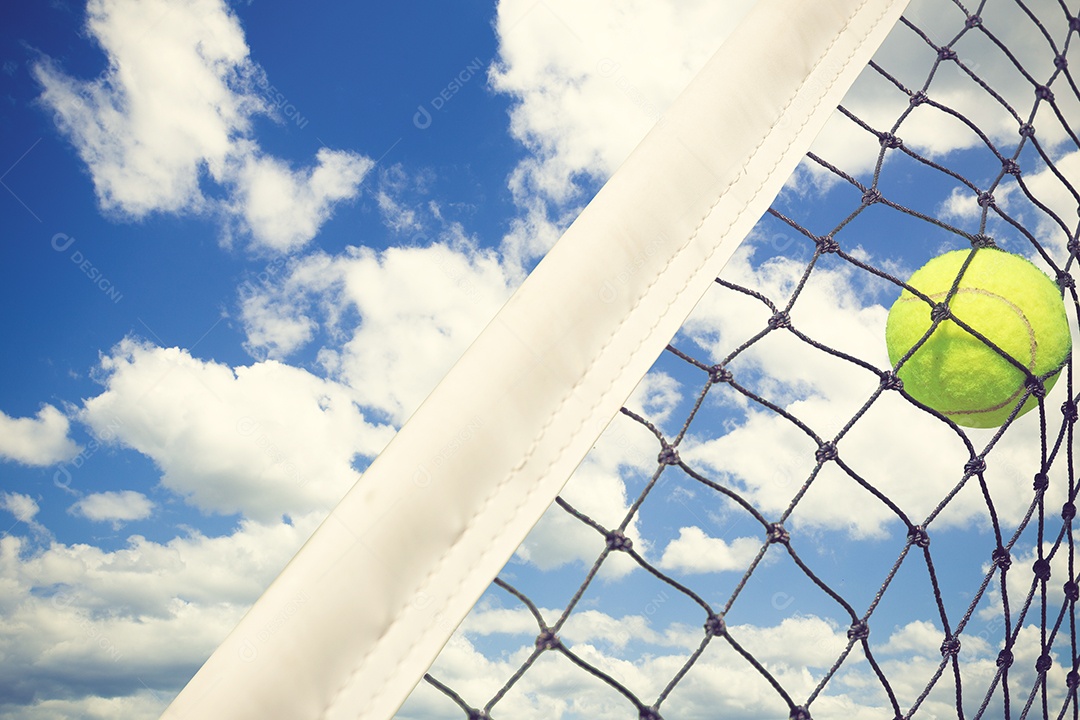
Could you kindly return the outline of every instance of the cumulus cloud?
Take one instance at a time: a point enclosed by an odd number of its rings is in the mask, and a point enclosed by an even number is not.
[[[241,291],[240,310],[246,333],[245,349],[255,357],[279,359],[286,357],[305,345],[312,339],[317,323],[303,312],[302,308],[266,293],[259,293],[252,287]]]
[[[560,203],[572,198],[586,182],[607,179],[718,47],[754,3],[748,1],[661,3],[635,0],[618,8],[559,0],[537,4],[522,0],[502,0],[498,7],[499,60],[491,72],[492,87],[513,97],[510,132],[532,152],[517,168],[510,184],[520,198],[536,194]]]
[[[380,190],[376,196],[377,203],[382,215],[384,223],[395,232],[401,233],[419,230],[422,226],[418,220],[416,211],[401,204],[388,191]]]
[[[1035,102],[1035,86],[1013,63],[1018,62],[1034,83],[1046,83],[1055,72],[1053,51],[1040,30],[1018,4],[1001,2],[980,8],[981,26],[968,31],[952,48],[957,58],[943,61],[924,90],[931,100],[951,108],[975,124],[1007,157],[1020,141],[1019,128]],[[983,145],[984,140],[961,119],[922,104],[912,111],[895,133],[909,147],[933,158],[941,158],[957,150]],[[875,61],[912,93],[923,89],[938,54],[916,31],[902,25],[896,27],[876,54]],[[843,105],[879,132],[888,132],[909,106],[909,96],[874,70],[866,70],[844,98]],[[872,171],[880,146],[875,136],[858,129],[851,120],[836,113],[814,144],[813,150],[853,175]],[[958,7],[925,0],[914,0],[904,13],[937,47],[948,45],[964,28],[966,16]],[[1066,139],[1068,131],[1044,101],[1035,122],[1040,141],[1052,147]],[[1050,0],[1028,3],[1029,8],[1047,27],[1060,28],[1061,7]],[[1074,94],[1062,86],[1054,99],[1064,117],[1074,117],[1080,105]],[[982,90],[971,73],[992,88],[1001,101]],[[988,32],[1009,49],[1012,59],[988,36]],[[1015,109],[1020,118],[1008,111],[1002,101]],[[1061,48],[1065,37],[1056,37],[1057,47]]]
[[[1025,204],[1019,218],[1027,222],[1040,240],[1046,244],[1056,258],[1068,255],[1066,247],[1069,238],[1075,230],[1075,215],[1080,204],[1073,190],[1061,178],[1071,179],[1080,177],[1080,150],[1073,150],[1056,159],[1054,169],[1043,165],[1036,171],[1024,176],[1023,181],[1028,190],[1050,213],[1037,209],[1029,203]],[[1011,196],[1018,196],[1019,192],[1012,192]],[[1042,259],[1036,259],[1040,264]]]
[[[267,85],[264,74],[251,58],[239,21],[222,0],[149,1],[91,0],[87,7],[87,30],[108,56],[109,67],[98,79],[86,81],[68,76],[55,61],[45,59],[34,65],[34,74],[43,88],[42,99],[89,169],[101,207],[122,217],[141,218],[153,212],[223,213],[226,218],[226,237],[233,226],[250,235],[255,245],[277,251],[290,251],[307,243],[330,216],[334,202],[354,197],[373,161],[355,153],[320,149],[313,167],[294,170],[283,161],[265,154],[251,137],[251,118],[274,110],[259,88]],[[230,197],[216,202],[203,185],[210,179]]]
[[[18,521],[29,524],[34,522],[34,519],[40,509],[39,505],[34,499],[27,495],[19,493],[4,493],[0,498],[0,507],[13,515]]]
[[[105,391],[85,401],[79,418],[94,430],[113,430],[112,442],[132,448],[153,459],[163,473],[161,483],[206,512],[235,514],[266,521],[290,515],[330,509],[360,476],[352,464],[355,458],[374,457],[392,435],[390,428],[369,423],[356,405],[357,395],[345,386],[315,376],[306,371],[270,360],[239,368],[196,359],[183,349],[148,346],[129,339],[121,343],[101,361]]]
[[[249,349],[281,358],[302,347],[318,327],[335,339],[320,352],[319,361],[330,375],[351,388],[358,403],[388,417],[395,425],[403,422],[428,394],[510,295],[511,281],[495,253],[478,249],[465,239],[447,245],[440,241],[425,247],[394,247],[380,252],[364,247],[350,247],[343,255],[311,254],[293,264],[277,281],[251,290],[243,302],[242,315],[248,334]]]
[[[356,153],[322,148],[317,152],[315,167],[296,171],[283,162],[252,149],[238,156],[235,171],[230,170],[225,177],[235,185],[236,191],[234,208],[240,227],[246,230],[263,246],[281,252],[289,252],[306,244],[331,215],[334,202],[354,197],[362,180],[375,162]]]
[[[159,717],[166,704],[237,622],[242,614],[317,526],[325,514],[318,512],[295,517],[293,523],[260,524],[245,520],[233,534],[212,538],[195,533],[160,544],[135,535],[126,546],[112,552],[86,544],[34,546],[14,534],[0,538],[0,717],[44,719],[65,717],[153,719]]]
[[[0,458],[6,459],[33,466],[47,466],[70,459],[79,452],[79,446],[68,437],[69,419],[53,405],[44,405],[34,418],[14,418],[0,411]]]
[[[659,563],[659,568],[690,573],[699,573],[733,571],[745,571],[762,548],[763,542],[761,538],[744,537],[736,538],[729,542],[721,538],[710,538],[702,529],[695,527],[685,527],[680,529],[678,538],[669,543],[665,548]]]
[[[145,519],[152,514],[155,505],[144,494],[133,491],[108,491],[92,494],[82,498],[70,508],[70,512],[96,522],[111,522],[114,528],[118,528],[124,522]]]

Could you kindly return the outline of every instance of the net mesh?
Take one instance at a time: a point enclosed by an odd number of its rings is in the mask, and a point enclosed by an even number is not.
[[[909,397],[884,353],[883,310],[898,295],[908,272],[945,248],[997,246],[1034,258],[1061,287],[1074,324],[1077,233],[1080,95],[1069,64],[1080,21],[1066,3],[1001,0],[971,6],[940,0],[913,4],[845,101],[796,175],[646,379],[636,402],[624,407],[601,441],[623,459],[614,462],[626,498],[598,511],[596,494],[571,489],[588,486],[588,460],[537,530],[580,561],[582,528],[599,550],[591,563],[541,561],[538,543],[524,545],[441,655],[398,717],[749,717],[1078,717],[1077,582],[1073,543],[1075,500],[1073,441],[1077,415],[1071,358],[1052,393],[1029,381],[1038,408],[991,431],[967,431]]]

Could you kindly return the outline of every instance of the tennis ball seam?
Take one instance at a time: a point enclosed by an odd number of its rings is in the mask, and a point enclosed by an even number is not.
[[[947,252],[932,259],[912,274],[890,311],[886,326],[886,341],[889,357],[910,398],[959,424],[975,428],[992,428],[1031,410],[1043,395],[1030,381],[1037,378],[1047,393],[1055,384],[1069,360],[1072,342],[1067,312],[1059,287],[1036,265],[1023,256],[997,249],[980,248]],[[950,321],[948,312],[935,327],[931,321],[939,315],[932,306],[947,307],[955,314]],[[911,349],[922,339],[922,353]],[[925,305],[912,305],[912,300],[921,300]],[[906,357],[902,367],[894,365]],[[932,326],[941,332],[928,333]],[[958,326],[962,322],[971,332]]]
[[[974,294],[1002,301],[1011,310],[1017,315],[1026,329],[1028,337],[1030,360],[1024,365],[1030,372],[1034,371],[1037,360],[1037,340],[1034,328],[1024,312],[1020,307],[1007,298],[982,288],[974,287],[959,287],[953,297],[963,294]],[[997,411],[1015,404],[1026,388],[1022,383],[1009,397],[997,404],[976,409],[938,410],[944,414],[949,416],[960,415],[978,415]],[[949,291],[943,291],[924,295],[932,300],[938,301],[943,300],[949,295]],[[922,298],[910,294],[906,297],[902,296],[896,302],[907,302],[916,301],[923,302]],[[967,335],[976,340],[983,341],[964,329]],[[1006,353],[1011,357],[1019,362],[1018,358]],[[948,320],[939,324],[939,328]],[[989,349],[993,349],[989,345],[985,345]]]

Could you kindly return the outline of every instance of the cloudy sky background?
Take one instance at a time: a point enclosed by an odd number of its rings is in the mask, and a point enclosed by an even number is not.
[[[557,0],[298,7],[272,0],[96,0],[8,8],[0,35],[3,327],[7,339],[0,407],[0,719],[155,718],[343,494],[754,3],[635,0],[606,5]],[[621,556],[612,558],[561,637],[650,703],[701,641],[701,610]],[[720,607],[763,543],[760,525],[670,469],[628,532],[640,554]],[[739,638],[799,701],[807,696],[846,645],[847,619],[773,547],[727,619]],[[779,517],[814,467],[814,444],[790,423],[719,387],[682,446],[682,457],[701,473],[734,486],[768,517]],[[904,544],[904,529],[890,512],[828,463],[787,524],[800,554],[862,613]],[[969,451],[940,423],[890,393],[874,404],[840,445],[843,459],[920,522],[961,477]],[[731,363],[735,376],[831,439],[872,394],[878,378],[775,332]],[[885,369],[884,320],[897,288],[828,255],[810,278],[791,314],[797,329]],[[489,591],[436,664],[436,674],[474,705],[486,702],[528,655],[538,628],[529,613],[508,594]],[[939,663],[942,632],[925,573],[912,556],[874,617],[871,643],[905,710],[912,705]],[[656,466],[657,441],[638,424],[618,416],[562,496],[607,527],[615,527]],[[599,535],[556,508],[545,517],[504,573],[554,621],[604,544]],[[664,706],[670,717],[765,717],[786,712],[777,695],[744,660],[715,642]],[[934,548],[951,618],[962,615],[988,566],[993,541],[979,487],[969,483],[935,522]],[[627,717],[626,699],[549,653],[495,709],[504,717]],[[960,242],[955,235],[872,208],[836,237],[845,250],[900,277]],[[812,254],[812,244],[774,218],[763,222],[722,275],[785,304]],[[717,287],[702,302],[675,343],[711,364],[763,329],[771,313],[760,302]],[[986,479],[1006,531],[1024,518],[1039,457],[1039,422],[1034,412],[1016,422],[991,455]],[[881,177],[884,194],[972,233],[980,229],[976,194],[895,154]],[[987,184],[1001,168],[965,123],[920,106],[898,132],[907,146]],[[628,404],[674,438],[705,381],[705,375],[665,356]],[[860,192],[805,163],[776,205],[819,233],[830,230],[859,203]],[[929,93],[974,121],[995,144],[1016,146],[1018,122],[953,64],[940,68]],[[1000,589],[993,584],[962,639],[966,689],[977,707],[1000,650]],[[1042,83],[1055,69],[1047,38],[1012,2],[995,1],[983,21]],[[865,661],[853,662],[812,706],[821,717],[880,717],[888,702]],[[978,30],[955,44],[957,54],[1027,120],[1035,92]],[[879,143],[838,114],[814,151],[863,180],[873,171]],[[908,103],[895,86],[868,72],[844,104],[873,127],[886,130]],[[912,31],[900,27],[877,56],[908,87],[921,87],[935,56]],[[1006,180],[994,195],[1064,265],[1066,233]],[[1066,222],[1075,222],[1077,200],[1030,148],[1020,159],[1025,184]],[[1080,154],[1045,103],[1034,120],[1040,141],[1065,176],[1080,176]],[[907,15],[937,44],[962,30],[965,16],[950,3],[915,0]],[[401,717],[461,718],[453,702],[422,685]],[[1017,645],[1016,685],[1034,673],[1038,631],[1025,628]],[[1060,50],[1069,26],[1057,2],[1031,3]],[[986,229],[1007,249],[1034,254],[1017,229],[993,218]],[[948,673],[925,706],[947,716],[954,690]],[[1076,95],[1062,80],[1053,85],[1061,114],[1080,118]],[[1014,567],[1026,570],[1037,556],[1027,534],[1013,548]],[[1060,461],[1051,474],[1050,509],[1066,501]],[[1060,602],[1066,557],[1055,556],[1051,598]],[[1064,397],[1064,381],[1047,402],[1053,425]],[[1016,571],[1010,598],[1026,594],[1024,575]],[[979,451],[993,433],[968,433]],[[1050,679],[1063,684],[1060,657]]]

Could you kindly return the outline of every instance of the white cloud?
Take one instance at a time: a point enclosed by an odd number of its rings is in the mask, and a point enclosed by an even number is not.
[[[381,190],[375,196],[385,224],[395,232],[400,233],[419,230],[422,226],[417,218],[417,214],[414,210],[404,206],[385,190]]]
[[[655,424],[660,426],[666,423],[677,406],[682,399],[682,387],[677,380],[665,372],[654,370],[649,372],[644,376],[628,399],[625,405],[628,409],[648,419]]]
[[[4,720],[68,720],[75,717],[85,720],[114,720],[119,717],[125,720],[157,720],[164,709],[160,695],[150,690],[143,690],[126,696],[116,697],[89,697],[77,699],[47,699],[36,702],[31,706],[12,706],[11,712],[6,712],[4,704],[0,700],[0,717]]]
[[[950,107],[975,124],[1007,157],[1016,146],[1020,122],[996,99],[986,93],[956,62],[947,59],[939,66],[926,92],[933,101]],[[1034,88],[996,44],[979,29],[973,29],[952,47],[961,63],[977,75],[1026,121],[1035,99]],[[1042,84],[1055,72],[1053,52],[1037,27],[1016,3],[987,3],[980,11],[983,26],[1005,45],[1029,75]],[[895,133],[907,146],[933,158],[940,158],[955,150],[983,145],[983,140],[967,124],[926,104],[915,108]],[[889,131],[909,105],[908,96],[874,70],[865,70],[843,101],[844,106],[879,132]],[[937,55],[917,33],[899,24],[875,55],[875,61],[913,93],[923,88]],[[836,113],[814,144],[814,151],[850,173],[859,174],[872,170],[880,148],[876,138],[853,125],[852,121]],[[924,0],[913,0],[904,14],[939,46],[945,46],[964,29],[965,14],[955,6]],[[1066,139],[1066,130],[1043,103],[1036,122],[1040,141],[1050,148]],[[1054,33],[1060,26],[1061,6],[1051,0],[1038,0],[1027,5]],[[1065,118],[1074,117],[1080,106],[1076,96],[1063,85],[1060,75],[1056,84],[1056,101]],[[1059,49],[1065,37],[1056,37]]]
[[[225,177],[236,186],[237,194],[235,210],[241,225],[263,246],[281,252],[290,252],[306,244],[330,216],[334,203],[355,196],[362,180],[375,162],[355,153],[321,148],[316,155],[316,166],[310,170],[293,171],[283,162],[252,150],[238,158],[235,172],[230,171]]]
[[[1067,256],[1066,244],[1071,233],[1075,231],[1075,219],[1078,203],[1075,196],[1057,174],[1071,181],[1080,176],[1080,150],[1074,150],[1054,160],[1057,173],[1040,163],[1040,170],[1023,176],[1024,184],[1037,199],[1054,214],[1061,224],[1041,210],[1036,210],[1032,205],[1025,205],[1026,211],[1020,218],[1029,220],[1030,228],[1040,241],[1046,244],[1052,255],[1058,258]]]
[[[112,440],[151,457],[163,471],[162,484],[206,512],[241,513],[247,517],[266,520],[331,508],[360,476],[351,464],[356,457],[374,457],[393,434],[389,428],[368,423],[356,405],[356,395],[344,386],[314,376],[303,370],[271,361],[235,368],[194,358],[186,351],[148,346],[126,339],[101,361],[105,391],[86,401],[80,419],[95,430],[114,429]]]
[[[305,345],[312,339],[316,324],[312,319],[303,313],[301,308],[257,292],[252,288],[242,291],[240,310],[246,333],[245,349],[255,357],[284,358]]]
[[[256,245],[278,251],[289,251],[308,242],[329,217],[334,202],[354,196],[372,161],[354,153],[321,149],[312,169],[292,171],[284,162],[264,154],[250,137],[252,116],[275,112],[259,90],[267,84],[262,72],[252,60],[239,21],[222,0],[146,0],[91,0],[87,7],[87,29],[109,57],[109,68],[96,80],[84,81],[67,76],[53,60],[36,63],[34,73],[44,90],[41,96],[89,169],[101,207],[122,216],[141,218],[153,212],[224,212],[232,223],[251,234]],[[232,198],[220,203],[207,196],[202,185],[208,177],[232,192]]]
[[[0,508],[10,512],[18,521],[29,524],[33,523],[36,516],[40,508],[36,501],[28,495],[17,493],[4,493],[0,498]]]
[[[350,248],[342,255],[312,254],[295,263],[279,281],[254,290],[243,303],[249,348],[282,356],[301,347],[312,332],[312,324],[317,323],[336,340],[320,352],[320,362],[334,378],[350,386],[358,403],[388,416],[394,424],[401,424],[423,400],[510,295],[510,279],[494,252],[479,250],[449,228],[453,245],[438,243],[425,247],[397,247],[378,252],[368,248]]]
[[[233,534],[211,539],[196,533],[160,544],[134,535],[125,547],[111,552],[86,544],[35,546],[12,534],[0,540],[0,717],[37,720],[72,717],[153,719],[159,717],[166,703],[234,626],[248,606],[282,568],[325,516],[321,511],[294,518],[293,524],[260,524],[245,520]]]
[[[521,198],[536,193],[561,204],[576,194],[579,175],[602,181],[616,169],[754,3],[746,1],[658,3],[640,0],[615,6],[556,0],[538,4],[522,0],[502,0],[498,7],[499,62],[490,74],[493,87],[516,100],[511,112],[511,134],[532,151],[516,170],[511,186]]]
[[[47,466],[70,459],[79,452],[79,446],[68,437],[69,421],[67,417],[52,405],[44,405],[38,412],[35,418],[14,418],[0,411],[0,458],[15,461],[30,466]]]
[[[82,498],[70,508],[70,512],[97,522],[112,522],[114,527],[118,527],[123,522],[144,519],[152,514],[155,505],[144,494],[133,491],[108,491],[92,494]]]
[[[761,549],[764,542],[763,538],[741,537],[728,542],[722,539],[709,537],[699,527],[685,527],[680,529],[679,537],[668,544],[665,548],[659,563],[661,569],[682,571],[688,573],[708,573],[738,570],[744,572]]]
[[[253,70],[241,28],[226,6],[217,0],[195,0],[175,4],[160,0],[138,3],[121,0],[92,0],[87,7],[87,29],[110,57],[110,69],[96,81],[83,82],[70,78],[52,63],[41,63],[34,69],[45,90],[42,97],[89,166],[100,201],[106,209],[117,210],[139,217],[156,210],[173,211],[199,207],[204,201],[198,182],[201,165],[221,165],[229,154],[233,136],[248,130],[250,113],[259,105],[256,97],[236,90]]]

